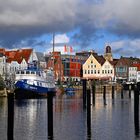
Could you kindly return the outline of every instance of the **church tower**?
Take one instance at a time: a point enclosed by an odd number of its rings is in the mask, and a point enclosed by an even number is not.
[[[109,61],[113,61],[112,53],[111,48],[108,44],[105,49],[105,51],[104,58]]]

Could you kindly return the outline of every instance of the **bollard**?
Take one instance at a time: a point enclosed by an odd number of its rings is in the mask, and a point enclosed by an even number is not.
[[[88,140],[91,136],[91,93],[89,88],[87,91],[87,134]]]
[[[131,98],[131,93],[132,85],[129,85],[129,98]]]
[[[14,93],[9,93],[8,96],[8,117],[7,126],[8,124],[7,131],[7,139],[9,140],[13,140],[14,138]]]
[[[134,92],[134,119],[135,131],[135,135],[138,136],[139,136],[139,91],[137,87],[135,87]]]
[[[104,86],[103,95],[104,105],[106,105],[106,86]]]
[[[53,93],[52,92],[48,92],[47,99],[47,109],[48,113],[47,111],[48,115],[48,139],[53,139]]]
[[[124,96],[123,95],[123,88],[122,86],[121,93],[121,98],[122,100]]]
[[[87,79],[83,79],[83,108],[86,108],[86,91],[87,89],[86,88],[86,83],[87,85],[86,80]]]
[[[114,86],[112,86],[112,99],[114,99]]]
[[[93,105],[95,105],[95,85],[92,85],[92,95],[93,99],[92,97],[93,101]]]

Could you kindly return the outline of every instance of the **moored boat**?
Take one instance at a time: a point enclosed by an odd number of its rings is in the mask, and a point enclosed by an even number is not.
[[[32,95],[47,95],[49,91],[50,92],[52,93],[52,94],[56,92],[55,82],[54,79],[54,75],[52,70],[47,70],[46,72],[42,70],[30,68],[23,70],[18,70],[15,75],[15,94],[20,96],[20,94],[28,94],[30,93]]]
[[[66,87],[65,89],[65,93],[68,95],[74,95],[75,93],[75,88],[71,87]]]

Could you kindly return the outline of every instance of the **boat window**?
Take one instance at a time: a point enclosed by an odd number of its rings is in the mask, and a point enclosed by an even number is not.
[[[30,72],[28,71],[26,71],[26,74],[30,74]]]
[[[31,74],[35,74],[35,72],[33,71],[31,71]]]
[[[17,70],[16,74],[20,74],[19,70],[18,72]]]
[[[24,71],[21,71],[21,74],[24,74]]]

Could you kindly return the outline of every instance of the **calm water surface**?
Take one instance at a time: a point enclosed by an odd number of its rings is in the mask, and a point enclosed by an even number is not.
[[[86,114],[87,116],[86,110],[83,109],[82,98],[81,93],[77,93],[73,96],[66,96],[68,95],[58,96],[54,97],[53,101],[54,123],[54,132],[53,139],[56,140],[134,140],[140,138],[136,138],[134,128],[134,116],[133,109],[134,111],[133,102],[133,95],[131,99],[128,98],[128,94],[127,92],[124,98],[125,99],[121,99],[120,94],[117,94],[114,103],[111,98],[111,94],[107,94],[107,105],[104,105],[102,95],[96,95],[96,102],[95,106],[91,106],[91,127],[87,129],[87,123]],[[15,100],[14,103],[14,140],[48,140],[47,119],[47,99],[25,99],[23,100]],[[7,98],[0,98],[0,140],[7,140]]]

